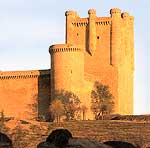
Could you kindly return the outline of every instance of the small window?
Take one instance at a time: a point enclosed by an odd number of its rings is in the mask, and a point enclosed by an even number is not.
[[[77,35],[78,36],[79,36],[78,32]]]
[[[97,36],[97,40],[98,39],[101,37]]]

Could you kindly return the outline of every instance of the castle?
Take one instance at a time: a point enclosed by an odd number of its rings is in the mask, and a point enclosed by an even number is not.
[[[109,86],[115,100],[115,113],[124,114],[133,114],[133,84],[134,62],[134,40],[133,21],[133,17],[126,12],[122,13],[120,9],[116,8],[110,10],[110,17],[97,17],[94,9],[88,10],[89,18],[80,18],[76,11],[68,11],[65,13],[66,17],[66,44],[51,45],[49,49],[51,57],[51,69],[49,70],[20,71],[0,72],[0,110],[4,110],[5,116],[20,118],[28,118],[33,116],[33,111],[36,100],[37,102],[37,111],[38,115],[46,116],[48,112],[50,102],[53,98],[53,94],[54,90],[60,90],[62,89],[71,91],[78,95],[82,103],[88,107],[86,118],[88,119],[92,119],[93,115],[90,109],[91,100],[90,95],[92,89],[95,81],[98,81]]]

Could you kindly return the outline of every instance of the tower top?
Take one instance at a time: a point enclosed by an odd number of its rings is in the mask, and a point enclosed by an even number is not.
[[[77,16],[78,15],[76,11],[70,10],[69,10],[65,12],[65,16]]]
[[[113,8],[110,10],[110,14],[122,13],[120,12],[122,11],[118,8]]]
[[[89,15],[92,14],[96,14],[96,10],[94,9],[89,9],[88,13]]]
[[[127,18],[129,15],[129,13],[125,12],[121,14],[122,18]]]

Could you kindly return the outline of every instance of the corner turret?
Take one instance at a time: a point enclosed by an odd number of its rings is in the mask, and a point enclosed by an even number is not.
[[[93,54],[96,49],[96,24],[95,26],[96,20],[95,21],[96,17],[96,10],[92,9],[91,8],[88,12],[89,16],[89,24],[88,33],[89,31],[88,40],[88,49],[91,55]]]
[[[121,17],[121,10],[118,8],[114,8],[110,10],[110,13],[112,18],[115,17]]]
[[[118,67],[118,65],[120,61],[120,58],[122,57],[119,56],[121,51],[120,49],[121,45],[121,10],[118,8],[114,8],[110,10],[111,18],[112,18],[111,33],[111,63],[110,61],[111,65],[112,65],[116,67]]]
[[[75,46],[70,44],[56,44],[58,45],[54,45],[50,46],[49,51],[51,55],[51,98],[53,99],[54,96],[53,95],[56,90],[68,90],[74,92],[79,88],[82,88],[83,86],[84,74],[84,57],[82,49],[82,47]]]
[[[72,24],[72,21],[76,19],[78,16],[77,12],[76,11],[68,10],[68,12],[67,10],[65,14],[66,18],[66,44],[72,44],[73,40],[73,34],[74,28]]]
[[[122,18],[125,19],[129,17],[129,13],[125,12],[121,14]]]

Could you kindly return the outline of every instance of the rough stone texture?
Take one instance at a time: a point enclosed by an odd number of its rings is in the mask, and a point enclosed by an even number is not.
[[[60,148],[88,148],[86,147],[93,148],[112,148],[108,146],[95,141],[92,141],[88,139],[77,138],[73,138],[71,132],[66,129],[62,129],[64,128],[60,129],[53,130],[47,138],[46,141],[39,144],[38,145],[37,147],[40,148],[44,148],[48,147],[49,144],[49,147]]]
[[[96,17],[96,11],[92,9],[88,11],[89,18],[80,18],[76,11],[66,11],[66,44],[55,45],[51,46],[49,50],[51,54],[51,66],[52,72],[51,77],[52,81],[51,86],[52,86],[51,95],[53,99],[53,91],[63,89],[72,91],[79,95],[81,102],[89,108],[86,115],[87,119],[92,119],[92,113],[90,113],[90,93],[92,88],[95,81],[99,81],[106,85],[109,85],[110,88],[115,100],[115,113],[124,114],[133,114],[133,80],[134,58],[134,51],[133,22],[133,17],[126,13],[121,13],[121,9],[115,8],[110,11],[111,17]]]
[[[6,135],[0,132],[0,148],[14,148],[12,146],[12,142],[10,138]]]
[[[143,146],[147,144],[148,146],[150,139],[150,122],[146,122],[122,121],[85,121],[83,122],[75,122],[61,123],[58,125],[51,125],[52,130],[58,128],[67,128],[73,135],[73,137],[78,137],[87,138],[99,141],[99,142],[114,141],[121,141],[130,143],[136,146]]]
[[[68,144],[62,147],[65,148],[114,148],[112,147],[107,145],[94,141],[88,140],[90,139],[76,138],[70,138]],[[56,146],[52,143],[42,142],[44,143],[40,143],[37,147],[38,148],[62,148],[61,146],[59,147]]]
[[[34,117],[37,117],[37,113],[39,115],[46,115],[47,111],[48,111],[50,90],[50,71],[48,70],[42,71],[36,71],[6,72],[0,72],[0,111],[3,110],[5,115],[5,116],[25,119],[26,118],[30,119]]]
[[[24,133],[24,129],[29,129],[29,130],[23,138],[22,140],[26,141],[30,146],[26,146],[32,148],[33,148],[41,142],[46,140],[46,139],[51,132],[56,129],[63,129],[61,128],[67,129],[72,133],[73,137],[84,138],[96,141],[103,143],[103,142],[112,141],[118,141],[127,142],[133,144],[134,146],[138,146],[138,148],[142,147],[143,148],[150,147],[150,122],[146,122],[138,121],[139,122],[131,121],[110,121],[104,120],[106,121],[87,121],[69,122],[65,122],[57,124],[58,123],[45,123],[23,124],[22,127],[25,128],[20,130]],[[13,141],[13,143],[17,142],[23,142],[19,139],[15,139],[19,141]],[[11,135],[11,133],[6,134],[11,136],[8,136],[12,139],[14,139]],[[26,127],[31,127],[32,125],[32,128],[28,128]]]
[[[51,71],[37,71],[15,72],[0,72],[0,110],[3,109],[6,115],[24,118],[32,117],[31,113],[28,116],[27,112],[31,112],[31,109],[27,106],[33,104],[35,98],[38,98],[38,114],[46,116],[50,100],[54,99],[53,92],[56,90],[64,89],[68,91],[71,91],[78,95],[82,103],[88,107],[86,115],[86,119],[93,119],[93,115],[90,109],[91,98],[90,97],[90,93],[93,87],[95,81],[99,81],[104,84],[109,86],[114,97],[115,107],[114,113],[125,114],[133,114],[133,80],[134,58],[134,48],[133,25],[133,17],[126,13],[121,13],[120,9],[115,8],[110,10],[110,17],[96,17],[96,11],[92,9],[88,11],[89,18],[80,18],[76,11],[66,11],[66,44],[50,46],[51,60]]]

